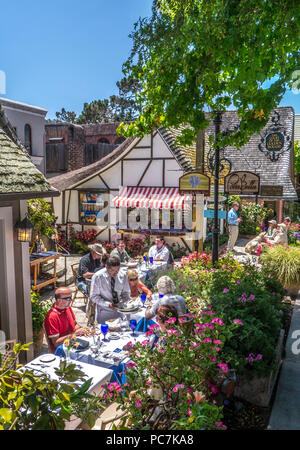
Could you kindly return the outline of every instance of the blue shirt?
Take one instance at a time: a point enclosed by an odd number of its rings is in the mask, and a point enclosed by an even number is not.
[[[228,219],[227,217],[228,223],[230,225],[238,225],[238,222],[236,222],[238,218],[237,212],[236,212],[234,208],[233,208],[229,211],[228,215]]]

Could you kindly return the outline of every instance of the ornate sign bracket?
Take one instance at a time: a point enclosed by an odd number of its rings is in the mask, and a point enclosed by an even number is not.
[[[280,116],[279,112],[275,111],[271,119],[272,125],[265,130],[261,134],[261,140],[258,146],[259,150],[273,162],[278,161],[281,155],[285,152],[290,150],[292,145],[292,141],[290,136],[287,133],[284,127],[280,122]]]

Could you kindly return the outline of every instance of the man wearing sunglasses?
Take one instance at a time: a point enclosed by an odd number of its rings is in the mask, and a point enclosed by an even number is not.
[[[96,317],[96,321],[101,324],[110,319],[114,319],[122,316],[117,310],[117,306],[120,301],[126,302],[130,300],[130,288],[127,277],[126,270],[120,269],[120,259],[116,256],[110,256],[106,262],[106,267],[93,275],[91,285],[90,298],[97,306]]]
[[[44,321],[44,325],[51,353],[54,353],[57,347],[63,343],[65,339],[70,338],[75,334],[77,336],[82,336],[84,333],[83,328],[77,324],[74,313],[70,305],[72,298],[72,291],[67,287],[61,287],[55,290],[55,302],[47,314]]]

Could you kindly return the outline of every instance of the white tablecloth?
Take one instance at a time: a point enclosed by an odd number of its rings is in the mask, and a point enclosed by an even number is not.
[[[92,378],[92,382],[90,387],[88,391],[91,394],[98,396],[103,393],[103,388],[100,386],[103,384],[110,381],[113,371],[107,368],[100,367],[82,362],[79,362],[77,368],[86,374],[86,380]],[[51,379],[58,379],[55,373],[55,368],[58,368],[61,358],[52,354],[46,355],[41,355],[33,360],[29,363],[25,365],[25,367],[35,371],[34,374],[37,375],[47,374]],[[66,422],[65,429],[74,429],[81,423],[81,419],[76,418],[75,416],[71,416],[70,422]],[[54,357],[55,359],[49,363],[45,363],[39,360],[45,356]],[[39,363],[44,366],[37,365],[33,365]]]

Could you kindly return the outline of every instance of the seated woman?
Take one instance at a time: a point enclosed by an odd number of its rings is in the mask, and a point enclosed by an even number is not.
[[[132,269],[127,271],[127,275],[131,291],[131,297],[137,297],[144,293],[147,295],[147,300],[150,300],[152,295],[152,291],[149,289],[139,280],[137,271]]]
[[[277,225],[277,230],[275,234],[274,232],[273,239],[268,239],[267,242],[268,244],[275,245],[275,246],[282,245],[287,246],[288,244],[287,230],[287,226],[283,223]]]
[[[167,328],[169,327],[169,323],[166,321],[171,317],[177,318],[176,319],[175,325],[178,325],[178,314],[177,310],[174,306],[167,304],[158,307],[156,311],[156,321],[160,328],[162,332],[166,332]]]
[[[183,297],[174,293],[175,289],[175,285],[173,281],[169,276],[163,276],[158,279],[156,287],[157,287],[158,293],[152,295],[152,300],[150,304],[145,313],[145,319],[149,320],[154,317],[159,306],[168,304],[175,307],[177,311],[178,316],[186,314],[187,310],[185,301]]]

